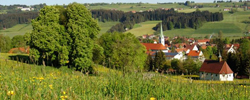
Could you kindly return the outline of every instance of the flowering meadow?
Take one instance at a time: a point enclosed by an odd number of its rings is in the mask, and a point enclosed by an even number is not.
[[[241,99],[250,99],[250,83],[249,79],[241,80],[236,80],[232,82],[210,81],[193,80],[179,76],[174,76],[157,73],[153,72],[149,73],[139,72],[127,73],[126,75],[122,75],[120,71],[110,69],[100,66],[95,66],[94,68],[97,74],[89,75],[83,74],[77,71],[72,70],[66,67],[56,68],[51,67],[47,66],[40,66],[32,64],[27,64],[15,61],[9,60],[3,57],[3,54],[0,55],[0,96],[1,100],[38,100],[42,99],[49,100],[106,100],[114,99],[133,100],[149,100],[153,98],[158,100],[185,99],[195,99],[200,100],[207,99],[211,100],[226,99],[234,100]]]

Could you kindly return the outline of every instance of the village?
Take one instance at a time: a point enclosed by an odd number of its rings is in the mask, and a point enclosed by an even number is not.
[[[200,39],[196,40],[193,38],[178,37],[174,37],[173,40],[178,39],[176,38],[181,38],[183,39],[182,43],[177,43],[175,44],[171,41],[169,41],[169,37],[163,35],[162,26],[161,24],[160,34],[159,36],[155,35],[143,35],[141,40],[146,39],[152,40],[154,42],[152,43],[143,43],[143,41],[141,41],[142,43],[141,44],[145,46],[147,50],[147,52],[145,52],[153,58],[151,59],[155,59],[156,53],[163,51],[165,59],[170,61],[176,59],[181,61],[185,61],[189,58],[197,62],[202,62],[202,64],[199,70],[199,76],[201,80],[210,80],[229,81],[233,81],[234,77],[241,78],[247,78],[250,76],[237,76],[231,69],[227,62],[222,59],[222,55],[221,54],[223,51],[227,54],[231,53],[236,54],[238,49],[239,49],[240,45],[239,43],[231,44],[226,44],[222,46],[224,46],[224,50],[219,52],[219,56],[218,54],[217,60],[210,60],[206,59],[206,58],[202,51],[207,49],[208,46],[212,47],[216,47],[218,45],[214,44],[210,43],[210,42],[212,35],[207,39]],[[177,70],[170,68],[165,71],[167,72],[173,72]]]

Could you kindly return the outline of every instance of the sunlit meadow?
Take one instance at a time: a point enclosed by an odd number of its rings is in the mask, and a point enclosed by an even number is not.
[[[112,70],[101,66],[95,66],[96,74],[92,75],[80,74],[82,73],[66,68],[68,67],[55,68],[47,66],[45,67],[32,64],[27,64],[15,61],[7,60],[1,53],[0,60],[0,98],[3,100],[9,99],[14,100],[38,100],[42,99],[49,100],[80,100],[108,100],[112,99],[135,100],[141,99],[142,100],[150,100],[150,98],[156,98],[157,100],[184,99],[195,99],[200,100],[207,99],[211,100],[216,99],[231,99],[229,100],[246,99],[244,100],[250,99],[249,91],[250,93],[249,79],[241,80],[236,80],[233,82],[209,81],[193,80],[187,78],[182,77],[184,76],[169,75],[152,72],[150,73],[145,73],[137,72],[129,73],[123,76],[121,72],[116,70]]]

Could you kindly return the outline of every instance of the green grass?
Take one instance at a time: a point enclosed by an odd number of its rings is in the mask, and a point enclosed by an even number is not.
[[[19,25],[15,25],[14,27],[6,29],[7,30],[0,30],[0,34],[1,34],[11,37],[11,38],[15,36],[16,35],[23,35],[28,32],[31,32],[32,28],[31,24],[17,24]]]
[[[135,36],[139,36],[147,34],[153,34],[155,32],[152,28],[158,23],[161,21],[146,21],[148,22],[143,22],[139,24],[136,24],[133,29],[127,31],[125,32],[129,32],[135,35]]]
[[[110,28],[120,22],[108,22],[102,23],[104,22],[100,22],[98,23],[101,29],[100,34],[99,32],[98,37],[102,35],[102,34],[107,32]]]
[[[2,34],[10,37],[11,38],[17,35],[23,35],[28,32],[31,32],[32,31],[32,27],[31,24],[17,24],[19,25],[15,25],[14,27],[6,29],[7,30],[0,30],[0,34]],[[119,22],[108,22],[102,23],[104,22],[100,22],[98,23],[101,29],[100,34],[99,32],[98,37],[102,35],[104,33],[108,31],[108,29],[109,29],[114,25],[118,23]]]
[[[232,82],[211,81],[193,80],[188,79],[181,76],[163,75],[158,73],[150,72],[133,72],[129,73],[124,76],[118,70],[114,70],[99,66],[94,67],[97,73],[96,75],[88,75],[66,68],[68,67],[54,68],[49,66],[45,66],[31,65],[1,58],[0,61],[0,98],[4,99],[19,100],[45,99],[46,100],[61,100],[63,97],[67,97],[67,100],[110,100],[114,99],[133,100],[148,100],[153,97],[158,100],[187,99],[203,99],[205,98],[210,100],[213,99],[231,99],[235,100],[240,99],[250,99],[249,90],[250,92],[250,85],[249,87],[250,79],[240,80],[236,80]],[[0,54],[3,58],[8,56],[8,54]],[[8,92],[13,93],[13,95],[8,95]]]
[[[124,11],[126,12],[131,11],[138,11],[136,12],[142,11],[146,11],[152,9],[167,8],[181,8],[188,9],[189,7],[183,5],[175,4],[141,4],[140,6],[136,4],[123,4],[119,5],[117,4],[113,4],[115,5],[110,5],[94,6],[87,6],[88,9],[114,9]]]
[[[224,36],[231,38],[239,38],[245,35],[242,33],[245,32],[248,30],[250,30],[250,25],[249,25],[242,23],[242,21],[247,20],[249,20],[250,13],[250,9],[249,11],[240,11],[233,14],[231,14],[228,12],[223,12],[224,18],[224,20],[217,22],[210,22],[204,23],[204,25],[198,29],[197,30],[188,28],[186,29],[176,29],[164,31],[165,36],[173,37],[174,36],[178,36],[197,37],[205,37],[206,35],[210,35],[214,32],[216,36],[220,30],[222,31]],[[146,34],[154,34],[155,32],[155,31],[151,29],[158,23],[154,21],[146,21],[148,22],[138,23],[140,24],[135,24],[134,29],[129,30],[128,32],[130,32],[136,35],[136,36],[140,36]],[[183,12],[191,12],[197,10],[195,9],[188,9],[181,11]],[[215,10],[217,9],[218,11],[218,8],[203,8],[200,10],[208,10],[210,11],[211,9]]]

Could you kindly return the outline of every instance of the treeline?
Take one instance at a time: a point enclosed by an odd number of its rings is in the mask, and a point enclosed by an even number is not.
[[[30,23],[32,19],[34,19],[38,16],[38,12],[21,12],[23,13],[18,13],[4,14],[0,14],[0,30],[5,28],[9,28],[15,26],[17,24],[23,24]]]
[[[167,17],[162,19],[163,20],[162,22],[163,30],[170,30],[176,28],[178,29],[183,28],[194,28],[196,29],[202,26],[204,22],[219,21],[223,20],[223,14],[218,12],[214,13],[212,13],[208,11],[195,11],[197,12],[189,13],[180,13],[168,14]],[[157,31],[160,29],[160,23],[153,28],[153,29]]]
[[[11,39],[10,37],[2,35],[1,33],[0,35],[0,53],[5,53],[10,52],[8,51],[12,48],[25,47],[26,45],[26,40],[25,42],[24,36],[21,35],[17,35],[15,36]]]
[[[179,13],[174,11],[174,9],[166,10],[168,11],[159,9],[157,10],[152,11],[136,12],[138,13],[127,12],[112,10],[92,10],[92,16],[93,18],[97,18],[98,20],[103,22],[108,21],[117,21],[121,22],[112,27],[108,32],[113,32],[117,31],[120,32],[124,32],[129,29],[132,29],[134,25],[134,24],[146,21],[163,20],[163,30],[170,30],[174,28],[188,28],[186,27],[194,28],[198,28],[202,26],[202,23],[212,21],[219,21],[223,20],[223,14],[221,13],[213,13],[206,11],[201,12],[199,11],[194,12],[190,13]],[[153,29],[158,30],[159,26],[159,24]]]

